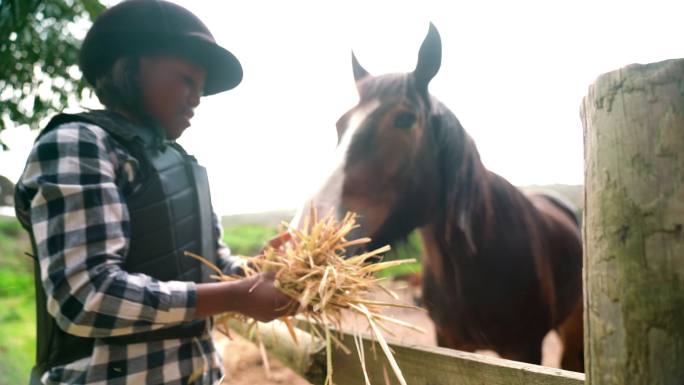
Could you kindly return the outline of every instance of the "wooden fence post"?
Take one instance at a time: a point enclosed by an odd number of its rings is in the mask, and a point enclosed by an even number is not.
[[[588,384],[640,384],[679,385],[684,383],[684,60],[671,60],[647,65],[633,65],[600,76],[591,87],[581,106],[585,145],[584,277],[585,291],[585,363]]]

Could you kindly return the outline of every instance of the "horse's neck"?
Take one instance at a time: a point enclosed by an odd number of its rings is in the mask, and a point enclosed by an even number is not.
[[[439,188],[440,193],[439,206],[433,219],[429,224],[421,228],[425,243],[431,245],[426,248],[433,258],[446,258],[445,263],[456,263],[473,258],[488,240],[496,238],[496,231],[508,231],[495,225],[497,212],[503,210],[513,210],[507,202],[513,202],[517,206],[525,205],[526,199],[521,192],[503,178],[487,170],[481,160],[475,143],[452,114],[447,113],[446,122],[448,129],[441,139],[442,143],[440,163],[442,184]]]
[[[456,197],[469,200],[468,204],[452,204],[453,210],[446,210],[449,214],[443,218],[433,221],[420,229],[424,247],[424,268],[426,273],[431,275],[438,287],[448,288],[455,298],[463,298],[466,294],[462,292],[463,274],[468,274],[474,267],[483,262],[480,255],[486,247],[488,242],[498,242],[508,237],[500,237],[499,231],[509,231],[511,230],[495,226],[496,216],[496,211],[501,209],[500,204],[494,201],[497,194],[506,193],[511,186],[502,178],[497,175],[486,170],[479,159],[473,160],[472,166],[480,169],[472,175],[482,175],[470,181],[467,188],[460,189]],[[520,193],[516,191],[509,192],[514,195]]]

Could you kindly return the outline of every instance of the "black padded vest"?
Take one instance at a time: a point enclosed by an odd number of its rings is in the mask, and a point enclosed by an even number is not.
[[[199,262],[184,255],[184,251],[193,251],[216,264],[216,246],[213,237],[213,223],[210,196],[206,170],[201,166],[177,144],[168,142],[164,143],[152,128],[132,124],[118,115],[107,111],[93,111],[75,115],[61,114],[53,118],[40,135],[64,123],[73,122],[92,123],[104,129],[139,162],[139,183],[133,183],[133,188],[124,193],[130,216],[130,247],[124,263],[124,270],[130,273],[144,273],[162,281],[175,280],[202,282],[209,282],[209,270]],[[79,337],[65,333],[47,311],[45,294],[40,283],[39,269],[36,261],[37,362],[32,374],[32,383],[46,370],[57,365],[65,364],[91,355],[94,339]],[[200,320],[154,331],[104,339],[110,344],[122,344],[201,335],[207,328],[207,320]],[[18,215],[24,226],[30,229],[27,218]]]

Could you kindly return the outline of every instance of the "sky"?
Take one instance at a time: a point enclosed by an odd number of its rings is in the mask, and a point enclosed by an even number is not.
[[[190,127],[179,141],[208,168],[214,207],[220,215],[297,208],[313,192],[333,155],[336,142],[335,121],[358,101],[351,68],[351,50],[371,74],[411,71],[415,66],[419,47],[432,21],[442,35],[443,65],[428,89],[454,112],[476,143],[485,166],[517,185],[544,184],[581,184],[583,179],[582,129],[578,107],[588,87],[600,74],[634,63],[645,63],[684,57],[681,17],[684,5],[681,1],[430,1],[368,0],[332,1],[178,0],[206,23],[218,42],[239,57],[244,69],[244,81],[236,89],[203,99]],[[0,153],[0,174],[17,180],[32,142],[32,134],[24,126],[3,131],[2,138],[13,150]]]

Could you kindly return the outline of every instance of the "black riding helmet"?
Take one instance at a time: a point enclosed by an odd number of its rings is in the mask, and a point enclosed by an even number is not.
[[[204,95],[207,96],[234,88],[241,82],[243,74],[241,64],[233,54],[217,44],[213,36],[208,29],[193,13],[178,5],[162,0],[126,0],[104,11],[96,20],[86,36],[80,52],[79,66],[88,82],[94,86],[97,79],[108,71],[116,60],[122,56],[161,53],[175,54],[197,64],[205,69],[206,75]]]

